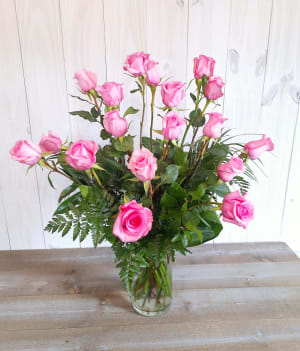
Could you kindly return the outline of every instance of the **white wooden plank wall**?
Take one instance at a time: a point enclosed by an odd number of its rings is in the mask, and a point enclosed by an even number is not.
[[[77,118],[68,116],[68,111],[82,107],[80,102],[72,100],[69,95],[77,92],[73,77],[75,71],[84,68],[97,72],[99,83],[112,79],[126,84],[126,104],[137,106],[141,103],[137,96],[129,95],[128,78],[122,73],[122,64],[129,53],[140,50],[148,51],[160,63],[159,70],[162,75],[188,81],[192,78],[193,58],[201,53],[216,58],[215,73],[227,80],[223,106],[219,109],[229,119],[227,125],[242,133],[267,133],[275,142],[275,152],[263,156],[267,177],[259,173],[259,185],[255,184],[249,194],[256,207],[256,218],[247,231],[228,224],[217,241],[256,241],[281,240],[286,241],[296,250],[300,250],[300,234],[296,220],[300,209],[300,124],[299,120],[300,86],[300,0],[89,0],[0,0],[0,16],[2,27],[0,34],[0,85],[1,137],[0,210],[0,250],[15,249],[68,247],[79,247],[79,242],[73,243],[70,237],[53,236],[42,231],[55,207],[59,190],[67,183],[58,177],[54,179],[57,190],[52,190],[48,185],[46,175],[37,170],[25,175],[25,167],[10,160],[7,152],[17,139],[28,138],[38,142],[42,133],[53,130],[65,138],[92,138],[98,141],[99,129]],[[137,130],[139,122],[134,116],[130,132]],[[162,121],[158,118],[155,122],[155,127],[160,129]],[[85,241],[82,246],[90,246],[92,241]]]

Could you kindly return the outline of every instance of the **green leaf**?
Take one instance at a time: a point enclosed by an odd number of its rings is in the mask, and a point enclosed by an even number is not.
[[[86,102],[90,104],[90,102],[89,101],[78,96],[72,95],[70,93],[70,96],[79,100],[82,101]]]
[[[97,122],[97,120],[92,114],[87,111],[82,110],[80,111],[76,111],[68,112],[72,115],[76,115],[81,117],[82,118],[91,122]]]
[[[182,217],[182,222],[185,227],[191,230],[196,229],[200,221],[200,218],[194,214],[193,213],[192,211],[188,211],[184,213]]]
[[[199,229],[195,229],[191,231],[190,230],[190,234],[187,246],[185,247],[191,247],[199,245],[203,243],[204,242],[203,231]]]
[[[73,241],[75,241],[78,237],[80,233],[80,223],[79,221],[75,224],[73,232]]]
[[[162,176],[162,183],[166,183],[169,184],[175,182],[178,176],[179,172],[178,166],[176,165],[169,165],[166,169],[164,174]]]
[[[55,188],[52,181],[50,177],[51,172],[52,174],[51,170],[48,174],[48,181],[51,187],[55,190]]]
[[[112,137],[113,136],[104,129],[102,129],[100,133],[100,137],[104,140],[108,139]]]
[[[193,102],[195,103],[196,101],[196,96],[192,93],[190,93],[190,96]]]
[[[206,120],[205,116],[203,116],[200,120],[199,127],[201,127],[205,124]]]
[[[208,77],[205,75],[203,75],[202,78],[202,87],[203,91],[204,91],[208,81]]]
[[[178,148],[179,149],[176,149],[174,156],[174,162],[179,166],[187,166],[188,162],[187,159],[187,155],[183,150]]]
[[[64,228],[63,232],[62,233],[62,237],[63,237],[70,231],[72,224],[71,220],[70,222],[68,222]]]
[[[65,213],[69,208],[69,205],[73,203],[77,203],[81,196],[79,192],[71,196],[62,202],[60,204],[57,208],[55,212],[54,211],[54,215],[61,214]]]
[[[125,136],[122,142],[121,144],[121,142],[118,138],[114,138],[112,141],[113,147],[118,151],[129,152],[127,151],[132,152],[133,150],[133,137],[130,135],[126,136]]]
[[[98,111],[94,105],[90,111],[91,115],[96,119],[100,116],[99,115]]]
[[[81,193],[84,198],[87,198],[89,189],[89,187],[85,185],[80,185],[79,188]]]
[[[141,90],[138,88],[136,89],[130,90],[130,94],[131,92],[132,94],[137,92]]]
[[[162,197],[160,201],[160,205],[163,207],[171,208],[175,208],[178,207],[178,203],[176,199],[168,194],[169,193],[165,192]]]
[[[200,117],[201,115],[201,111],[199,107],[198,109],[191,112],[190,111],[189,117],[191,121],[191,125],[195,127],[200,126],[200,123],[202,118]]]
[[[231,191],[230,190],[226,183],[222,182],[223,183],[218,184],[215,189],[216,194],[221,197],[224,198],[226,194],[227,194]]]
[[[139,110],[132,107],[128,107],[124,114],[123,113],[123,117],[124,119],[127,115],[132,114],[136,114]]]
[[[160,135],[164,135],[163,134],[161,130],[153,129],[154,132]]]
[[[207,186],[205,183],[201,183],[203,184],[199,184],[196,189],[189,192],[189,193],[192,197],[192,200],[200,200],[205,193]]]
[[[78,186],[76,185],[78,184],[71,184],[62,191],[59,196],[58,202],[60,202],[66,197],[76,190]]]
[[[186,193],[184,189],[178,184],[177,183],[173,183],[168,190],[168,194],[175,198],[178,201],[182,203],[185,199],[186,197]]]
[[[147,195],[150,185],[150,181],[147,181],[143,183],[145,192]]]
[[[125,194],[127,193],[124,193],[124,204],[129,203],[130,202],[130,198]]]
[[[213,230],[215,237],[222,231],[223,227],[218,216],[215,211],[206,211],[201,213],[201,217],[204,221],[202,222],[205,224],[205,228],[207,228],[207,224],[209,224],[210,228],[208,227],[209,229]],[[202,231],[203,231],[202,227],[200,227]]]

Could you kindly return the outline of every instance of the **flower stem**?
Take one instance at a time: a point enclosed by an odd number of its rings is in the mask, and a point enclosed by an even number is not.
[[[202,111],[201,112],[200,117],[200,121],[201,121],[209,104],[211,100],[208,99],[207,98],[206,103]],[[199,128],[199,126],[195,129],[192,139],[191,144],[193,144],[196,136],[198,132]]]
[[[105,189],[96,173],[94,169],[92,167],[91,171],[97,182],[102,189],[102,190],[106,190]]]
[[[189,122],[187,127],[186,128],[181,144],[181,148],[182,147],[186,138],[188,131],[194,120],[197,112],[200,100],[199,98],[200,96],[201,84],[197,84],[197,95],[195,105],[195,112]]]
[[[206,140],[201,150],[198,158],[193,168],[192,169],[190,174],[189,177],[191,177],[195,171],[200,162],[203,157],[203,155],[207,147],[210,140],[209,138],[208,140]]]
[[[150,134],[151,151],[153,154],[153,140],[152,136],[153,130],[154,111],[154,103],[155,99],[156,87],[152,86],[154,87],[151,87],[152,98],[151,101],[151,117]]]
[[[140,147],[141,149],[143,145],[142,140],[142,136],[143,128],[145,113],[145,87],[146,89],[145,82],[145,78],[143,77],[144,78],[140,80],[142,85],[142,97],[143,105],[142,114],[142,118],[140,126]]]
[[[64,173],[58,169],[57,168],[56,166],[51,166],[44,158],[43,160],[44,162],[47,167],[51,169],[51,171],[58,173],[62,175],[67,178],[73,182],[78,184],[78,182],[73,179],[69,176]]]
[[[96,98],[94,95],[92,95],[96,109],[97,109],[100,119],[101,119],[101,109],[99,108],[101,107],[102,103],[102,101],[100,107],[99,106]]]

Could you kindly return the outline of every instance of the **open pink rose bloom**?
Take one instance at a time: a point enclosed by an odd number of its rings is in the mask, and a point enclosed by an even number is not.
[[[147,235],[150,231],[152,227],[153,218],[151,210],[139,204],[134,200],[130,201],[130,202],[120,206],[120,211],[116,220],[113,227],[113,234],[117,236],[122,242],[134,242]]]

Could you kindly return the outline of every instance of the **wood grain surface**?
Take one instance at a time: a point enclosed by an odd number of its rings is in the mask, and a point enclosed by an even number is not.
[[[64,351],[137,350],[193,350],[240,351],[281,350],[298,351],[300,340],[300,262],[296,255],[282,242],[273,243],[209,244],[193,249],[193,255],[185,257],[179,255],[173,267],[174,287],[174,297],[171,311],[162,317],[146,318],[138,315],[134,312],[114,266],[111,248],[10,251],[0,251],[0,350]]]

